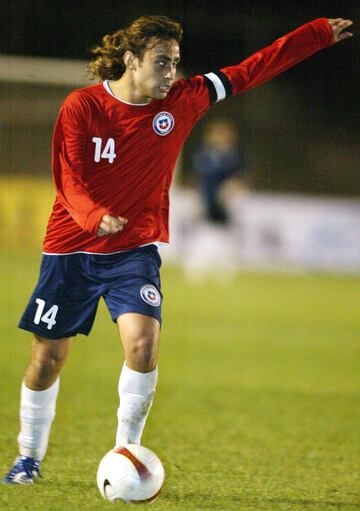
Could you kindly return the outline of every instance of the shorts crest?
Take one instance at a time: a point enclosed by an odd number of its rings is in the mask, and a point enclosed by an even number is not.
[[[154,130],[158,135],[163,136],[167,135],[171,132],[173,128],[175,123],[174,118],[169,112],[164,111],[159,113],[154,117],[152,125]]]
[[[159,292],[156,288],[155,286],[148,284],[143,286],[140,290],[140,295],[143,300],[147,303],[152,306],[157,307],[160,305],[161,301],[161,297]]]

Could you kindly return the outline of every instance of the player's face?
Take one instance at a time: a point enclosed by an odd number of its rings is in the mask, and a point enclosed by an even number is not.
[[[178,43],[174,40],[168,40],[156,42],[145,51],[142,61],[139,61],[137,68],[134,74],[135,86],[137,90],[146,100],[150,99],[164,99],[168,94],[176,76],[176,67],[180,60],[180,52]]]

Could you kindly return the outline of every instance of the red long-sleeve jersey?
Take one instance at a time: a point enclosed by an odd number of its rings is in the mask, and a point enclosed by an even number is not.
[[[73,91],[65,100],[60,110],[54,131],[52,155],[53,161],[53,176],[57,194],[52,213],[49,220],[44,245],[44,253],[61,254],[78,252],[101,253],[111,253],[128,250],[154,242],[168,242],[169,190],[177,157],[192,128],[213,103],[256,87],[323,48],[333,44],[332,30],[326,18],[320,18],[304,25],[274,42],[237,65],[175,82],[166,98],[162,100],[153,100],[147,105],[128,104],[114,97],[107,82]],[[103,214],[127,217],[128,221],[122,232],[98,238],[96,233]]]

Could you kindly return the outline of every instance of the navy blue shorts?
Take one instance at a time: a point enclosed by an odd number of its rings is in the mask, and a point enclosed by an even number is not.
[[[74,336],[79,333],[88,335],[92,327],[100,297],[103,297],[114,322],[121,314],[133,312],[155,317],[161,324],[161,312],[162,298],[159,271],[161,260],[156,245],[150,245],[129,251],[106,255],[79,253],[63,255],[43,255],[41,266],[39,280],[19,324],[20,328],[30,331],[44,338],[55,339]]]

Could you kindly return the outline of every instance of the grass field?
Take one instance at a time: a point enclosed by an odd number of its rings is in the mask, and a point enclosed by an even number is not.
[[[359,350],[360,346],[360,278],[319,275],[278,275],[241,272],[227,285],[206,282],[192,286],[178,269],[164,268],[163,285],[165,297],[158,391],[142,442],[157,452],[164,462],[167,477],[163,495],[150,507],[158,511],[257,510],[302,511],[360,510],[359,460],[360,416],[359,390],[360,384]],[[53,427],[48,455],[43,464],[43,479],[34,487],[0,487],[0,510],[67,511],[129,509],[125,504],[102,501],[94,479],[99,460],[113,445],[116,425],[117,383],[122,357],[119,340],[105,308],[101,305],[93,332],[89,338],[79,337],[63,373],[56,420]],[[20,379],[29,357],[29,336],[16,328],[16,323],[37,277],[39,258],[32,256],[16,256],[3,253],[0,257],[0,304],[1,448],[0,471],[6,473],[16,453],[16,437],[18,429],[18,403]]]

